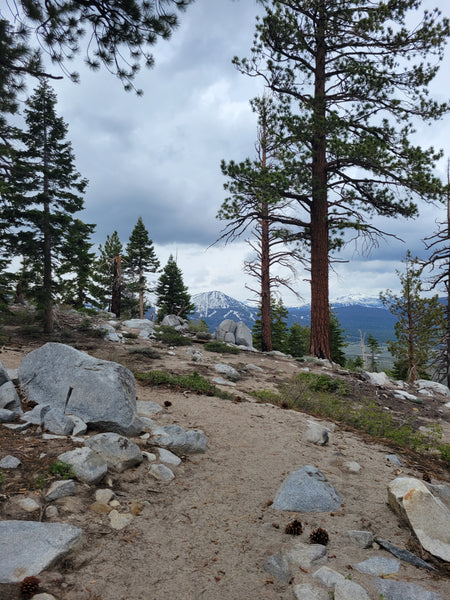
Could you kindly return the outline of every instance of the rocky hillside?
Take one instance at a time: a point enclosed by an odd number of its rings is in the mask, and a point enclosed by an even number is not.
[[[446,463],[422,446],[421,454],[364,433],[331,417],[321,418],[289,408],[301,399],[305,406],[334,406],[336,418],[344,401],[350,414],[365,405],[364,419],[381,420],[379,414],[389,414],[398,424],[398,431],[411,420],[418,435],[426,431],[432,447],[432,431],[442,433],[440,444],[450,442],[450,399],[445,388],[405,388],[380,376],[356,375],[322,362],[298,362],[277,354],[269,355],[243,350],[238,354],[212,352],[192,334],[185,333],[186,345],[178,346],[142,334],[146,324],[88,323],[74,313],[59,315],[60,330],[50,339],[30,338],[31,329],[10,325],[0,358],[6,370],[1,388],[21,385],[20,403],[10,395],[2,410],[16,413],[14,421],[0,426],[0,600],[20,598],[20,586],[25,576],[36,576],[40,582],[27,581],[31,593],[46,593],[45,600],[161,600],[261,598],[276,599],[374,599],[444,600],[450,596],[448,575],[450,482]],[[134,402],[125,384],[132,411],[118,416],[138,431],[116,433],[100,414],[111,393],[101,394],[104,384],[91,380],[85,391],[97,396],[87,404],[77,392],[80,360],[67,346],[87,352],[91,358],[81,359],[90,377],[103,376],[104,360],[128,367],[137,377]],[[96,326],[113,328],[119,341],[105,341]],[[47,397],[35,403],[44,383],[37,381],[46,368]],[[51,391],[66,376],[71,394]],[[116,366],[119,388],[128,376]],[[41,346],[49,340],[57,358]],[[72,420],[71,431],[56,432]],[[49,546],[55,555],[45,564]],[[57,372],[63,362],[67,373]],[[84,432],[82,422],[92,422]]]

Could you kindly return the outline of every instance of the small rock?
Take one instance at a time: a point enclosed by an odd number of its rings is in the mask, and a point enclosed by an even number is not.
[[[116,510],[112,510],[109,515],[111,527],[116,530],[121,530],[128,526],[132,522],[134,517],[131,513],[120,513]]]
[[[120,507],[120,502],[116,499],[114,499],[110,501],[109,504],[111,507],[116,508]]]
[[[272,506],[275,510],[283,510],[299,512],[325,512],[337,510],[340,506],[342,502],[342,498],[328,481],[323,473],[313,466],[307,465],[293,472],[284,480],[277,493]]]
[[[11,455],[7,455],[2,459],[0,461],[0,468],[7,469],[12,469],[17,468],[20,464],[21,466],[21,461],[16,457]]]
[[[31,600],[57,600],[54,595],[49,594],[44,592],[45,593],[41,593],[32,596]]]
[[[8,409],[2,408],[0,408],[0,423],[10,423],[14,421],[16,417],[16,413]]]
[[[149,467],[149,472],[156,480],[167,482],[172,480],[175,476],[169,468],[164,465],[160,464],[156,464]]]
[[[319,423],[313,421],[307,420],[308,428],[305,434],[305,439],[310,442],[314,444],[323,446],[329,443],[329,434],[330,430]]]
[[[96,501],[89,506],[89,510],[98,514],[108,514],[115,508],[104,503]]]
[[[59,512],[56,506],[52,505],[49,505],[45,510],[45,516],[50,519],[52,518],[56,518],[59,516]]]
[[[269,557],[264,561],[263,566],[264,570],[274,577],[280,581],[284,583],[288,583],[291,578],[291,574],[288,562],[283,552],[279,552]]]
[[[399,561],[395,559],[383,557],[373,557],[352,566],[362,573],[377,576],[382,576],[397,573],[399,569],[400,565]]]
[[[52,501],[59,498],[75,495],[75,482],[69,478],[68,480],[64,480],[56,481],[51,484],[49,489],[45,497],[47,501]]]
[[[369,596],[362,586],[352,581],[344,579],[344,581],[337,582],[334,591],[334,600],[370,600]]]
[[[345,577],[338,572],[326,566],[322,566],[313,574],[313,578],[317,579],[322,582],[325,586],[330,588],[334,588],[337,583],[340,582],[345,581]]]
[[[83,447],[62,454],[58,456],[58,460],[70,464],[77,478],[81,481],[91,484],[96,484],[104,477],[107,471],[107,464],[101,456],[89,448]]]
[[[122,472],[127,469],[135,466],[141,463],[143,459],[139,447],[127,437],[111,432],[97,434],[85,441],[85,445],[100,455],[106,462],[108,467],[118,472]]]
[[[360,472],[361,470],[361,465],[355,461],[348,461],[344,463],[344,466],[349,473],[353,473],[355,474]]]
[[[296,600],[331,600],[328,592],[322,589],[313,587],[308,584],[300,584],[294,586],[293,590]]]
[[[345,533],[349,539],[357,545],[362,548],[371,548],[374,540],[373,534],[368,531],[364,531],[350,530]]]
[[[35,499],[24,497],[26,498],[20,498],[16,500],[17,505],[22,509],[27,512],[34,512],[40,509],[40,504],[34,500]]]
[[[406,582],[377,578],[375,582],[376,587],[386,600],[443,600],[443,598],[438,594],[429,591],[422,587],[421,586]]]
[[[394,454],[389,454],[391,455],[386,455],[386,460],[397,466],[403,466],[403,464],[399,458]]]
[[[288,563],[293,565],[297,568],[309,570],[313,564],[319,564],[327,561],[327,551],[325,546],[318,544],[309,544],[301,542],[292,547],[290,550],[286,551],[285,555]]]
[[[145,451],[142,451],[142,454],[144,458],[150,462],[156,461],[157,459],[157,458],[156,454]]]
[[[214,384],[219,385],[223,385],[231,387],[236,387],[236,383],[223,379],[225,378],[220,377],[216,377],[212,380]]]
[[[168,464],[177,466],[181,463],[181,459],[176,455],[168,450],[163,448],[158,448],[159,456],[161,462]]]
[[[102,489],[97,489],[95,493],[95,498],[97,502],[104,504],[108,504],[115,496],[114,492],[110,489],[106,488]]]
[[[163,411],[163,409],[158,403],[151,401],[137,401],[137,411],[139,416],[149,417],[150,418],[159,413]]]
[[[233,367],[222,363],[217,363],[214,368],[216,372],[220,374],[225,376],[228,379],[234,382],[240,379],[240,376],[238,371]]]

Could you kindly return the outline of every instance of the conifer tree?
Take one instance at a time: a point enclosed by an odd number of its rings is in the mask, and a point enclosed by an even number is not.
[[[27,74],[35,76],[58,77],[44,72],[40,59],[40,50],[43,49],[50,57],[52,63],[60,65],[67,74],[66,63],[75,57],[83,49],[86,63],[95,71],[102,65],[122,81],[126,90],[132,89],[134,78],[139,70],[141,58],[147,67],[152,67],[154,60],[148,49],[160,39],[168,39],[178,24],[178,18],[174,9],[184,10],[193,0],[159,0],[155,3],[144,0],[114,0],[107,2],[100,0],[91,0],[64,2],[57,0],[36,1],[19,0],[6,6],[1,15],[3,22],[10,26],[15,36],[29,32],[34,33],[22,42],[29,55],[28,60],[24,61],[22,56],[12,56],[9,62],[4,65],[5,69],[16,77],[23,77]],[[35,37],[39,51],[31,51],[30,42]],[[78,73],[68,73],[74,80],[78,79]],[[83,36],[87,42],[83,48]]]
[[[302,357],[308,353],[310,333],[310,328],[306,326],[303,326],[296,322],[295,321],[288,331],[286,350],[288,354],[298,358]]]
[[[412,217],[417,214],[416,198],[431,201],[439,199],[443,186],[433,173],[434,164],[441,153],[413,145],[410,140],[416,118],[429,122],[440,118],[448,109],[448,104],[439,104],[428,96],[428,87],[436,73],[449,33],[449,20],[441,18],[440,11],[429,11],[414,19],[421,0],[397,0],[393,2],[368,2],[361,0],[260,0],[266,12],[258,21],[251,59],[233,60],[240,71],[251,76],[260,76],[285,110],[281,116],[285,129],[286,150],[281,171],[285,174],[285,181],[269,182],[277,195],[297,202],[296,227],[310,247],[311,289],[311,331],[310,354],[323,358],[331,358],[329,310],[329,274],[330,252],[342,246],[342,235],[347,231],[356,238],[363,235],[368,243],[375,244],[384,233],[375,226],[372,216]]]
[[[401,295],[395,295],[389,290],[380,296],[383,303],[398,320],[395,325],[396,341],[388,341],[388,350],[395,359],[394,366],[394,375],[399,378],[413,383],[418,377],[429,378],[427,367],[435,353],[437,344],[444,338],[444,308],[439,302],[437,295],[428,298],[421,295],[422,290],[421,271],[417,259],[412,257],[409,251],[403,262],[405,266],[404,273],[397,271],[401,285]]]
[[[92,284],[92,271],[96,253],[91,251],[93,244],[90,239],[95,229],[95,224],[87,224],[78,219],[74,219],[68,230],[64,246],[62,250],[62,261],[57,270],[60,280],[60,294],[64,303],[71,304],[75,309],[82,308],[88,303],[92,302],[90,291]]]
[[[139,317],[141,320],[144,316],[144,294],[146,290],[146,273],[156,273],[160,265],[159,261],[156,256],[152,240],[149,238],[149,234],[140,216],[131,234],[125,251],[124,268],[124,272],[128,276],[127,287],[132,292],[137,291],[139,298]]]
[[[94,302],[94,306],[103,310],[113,311],[113,303],[116,309],[119,308],[119,314],[115,313],[118,317],[120,314],[121,281],[117,282],[117,261],[120,263],[123,252],[123,247],[116,229],[111,235],[107,235],[104,247],[100,244],[98,250],[98,257],[95,261],[92,275],[93,283],[91,287],[91,292]],[[115,291],[116,297],[113,297]]]
[[[347,346],[344,335],[345,335],[345,330],[341,326],[338,318],[335,312],[331,309],[329,322],[330,326],[330,340],[331,360],[336,363],[344,367],[346,362],[346,357],[343,349]]]
[[[281,299],[282,298],[276,299],[272,297],[270,303],[270,323],[272,346],[272,350],[283,352],[286,352],[286,348],[288,333],[286,322],[288,312]],[[260,305],[252,331],[253,337],[253,344],[255,348],[262,350],[262,328],[261,307]]]
[[[7,193],[9,222],[16,227],[13,236],[17,254],[26,256],[42,276],[42,286],[36,290],[38,302],[43,311],[44,332],[49,333],[53,331],[53,303],[55,291],[54,271],[55,263],[60,259],[65,240],[73,220],[72,215],[83,208],[83,194],[87,183],[75,169],[74,156],[71,144],[66,138],[68,131],[67,125],[56,113],[56,94],[44,79],[27,102],[25,112],[26,130],[22,133],[23,150],[18,151],[15,157],[14,173],[17,177],[11,192]]]
[[[158,280],[155,291],[157,296],[157,303],[158,311],[157,318],[160,322],[165,315],[173,314],[185,318],[195,310],[195,306],[192,302],[188,289],[183,282],[182,272],[171,254]]]
[[[376,354],[380,351],[380,347],[377,339],[371,334],[369,334],[367,340],[367,345],[370,350],[370,363],[369,367],[371,372],[377,372],[378,368],[376,360]]]
[[[272,333],[271,306],[272,292],[282,285],[293,291],[291,279],[296,273],[294,262],[303,259],[297,247],[286,245],[285,233],[280,224],[291,201],[284,200],[276,191],[276,181],[284,176],[279,172],[278,146],[280,142],[280,125],[275,104],[269,97],[252,99],[251,104],[253,110],[258,116],[258,134],[256,146],[257,159],[252,161],[248,158],[240,163],[222,161],[221,166],[222,172],[227,178],[224,188],[231,194],[222,204],[217,217],[228,222],[219,240],[234,240],[251,228],[252,238],[247,241],[254,254],[254,258],[245,261],[243,269],[259,282],[259,288],[255,289],[246,286],[257,295],[260,305],[261,336],[259,348],[263,351],[273,350]],[[274,272],[277,265],[285,269],[286,275]]]

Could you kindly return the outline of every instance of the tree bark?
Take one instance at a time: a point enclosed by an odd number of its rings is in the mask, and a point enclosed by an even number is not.
[[[43,178],[43,190],[44,200],[43,204],[44,212],[43,235],[43,256],[44,260],[43,279],[43,323],[44,333],[52,333],[54,325],[53,305],[52,296],[52,261],[51,242],[50,219],[49,187],[48,174],[47,170],[49,162],[48,151],[46,113],[46,107],[44,107],[43,114],[44,123],[43,127],[44,143],[44,152],[43,161],[44,165]]]
[[[319,14],[317,23],[316,36],[317,51],[316,52],[313,133],[311,225],[311,322],[310,355],[331,360],[330,335],[329,294],[328,231],[327,173],[326,150],[326,133],[325,129],[326,119],[325,89],[326,71],[325,14],[324,4],[319,7]]]
[[[269,227],[268,214],[269,210],[267,201],[263,197],[261,209],[262,214],[261,225],[261,347],[262,351],[272,351],[271,315],[271,297],[270,274],[270,256]],[[261,165],[263,169],[266,168],[267,161],[266,146],[266,138],[267,134],[266,123],[263,122],[260,144],[261,148]]]
[[[121,307],[121,256],[114,257],[114,272],[112,288],[111,310],[115,315],[116,317],[120,317]]]
[[[144,289],[143,272],[144,271],[140,270],[139,275],[139,315],[140,319],[144,319]]]

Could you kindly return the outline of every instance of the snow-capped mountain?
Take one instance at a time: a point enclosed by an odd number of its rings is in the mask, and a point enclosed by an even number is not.
[[[396,318],[387,310],[383,306],[378,298],[358,294],[339,298],[330,302],[347,337],[348,341],[359,341],[360,331],[370,333],[381,342],[394,338],[393,328]],[[191,320],[204,319],[208,325],[210,331],[214,331],[224,319],[231,319],[235,321],[243,321],[251,330],[255,321],[258,312],[258,308],[237,300],[219,291],[211,291],[192,296],[192,300],[196,307],[196,311],[190,316]],[[288,307],[287,328],[296,322],[304,326],[310,326],[310,304],[294,307]]]
[[[346,296],[342,296],[335,299],[331,301],[332,306],[335,307],[362,306],[373,308],[384,308],[384,307],[379,297],[373,297],[367,296],[361,293]]]
[[[198,319],[204,319],[207,323],[212,332],[224,319],[230,319],[237,322],[242,320],[251,329],[255,320],[258,309],[255,307],[249,306],[219,291],[212,291],[202,293],[192,296],[192,302],[196,305],[196,310],[190,318],[193,320]]]

